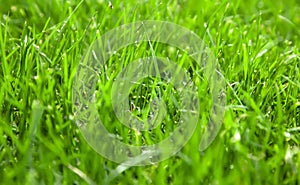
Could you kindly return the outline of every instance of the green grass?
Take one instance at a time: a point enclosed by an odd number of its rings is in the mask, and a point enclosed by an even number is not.
[[[204,0],[146,1],[112,1],[113,9],[109,8],[109,3],[103,0],[67,1],[63,0],[43,1],[1,0],[0,13],[0,163],[0,184],[171,184],[300,184],[300,72],[300,3],[296,0],[287,1],[257,0],[249,2],[239,0],[213,1]],[[152,165],[140,167],[126,167],[103,158],[90,147],[83,137],[75,123],[72,105],[72,85],[78,65],[90,44],[107,31],[125,23],[148,19],[169,21],[190,29],[206,42],[217,58],[226,81],[226,89],[227,103],[223,126],[213,143],[207,150],[201,152],[197,149],[201,138],[201,125],[205,123],[205,116],[210,113],[205,108],[209,103],[205,97],[200,97],[204,108],[202,112],[203,116],[193,136],[180,152],[166,160]],[[137,85],[132,89],[130,101],[134,107],[147,108],[150,98],[139,98],[139,95],[152,95],[165,89],[169,92],[175,90],[163,84],[157,88],[157,78],[150,78],[140,82],[147,87]],[[126,142],[138,145],[145,143],[151,143],[167,136],[157,132],[140,134],[122,127],[113,125],[107,129],[119,134]],[[147,44],[142,44],[137,48],[129,46],[120,52],[126,64],[136,58],[143,56],[149,56]],[[180,64],[188,58],[178,60],[179,53],[169,51],[166,45],[156,43],[154,49],[162,56],[166,55]],[[108,102],[106,109],[98,110],[103,114],[107,114],[107,121],[114,122],[116,117],[111,109],[108,96],[99,96],[99,102]],[[112,77],[124,67],[112,59],[108,66],[109,73]],[[113,79],[102,76],[103,83],[99,84],[100,90],[108,93]],[[170,112],[176,116],[176,105],[170,105]],[[192,62],[183,64],[188,70]],[[197,76],[191,76],[197,81]]]

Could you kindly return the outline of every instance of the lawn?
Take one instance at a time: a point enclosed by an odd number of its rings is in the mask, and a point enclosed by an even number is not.
[[[172,1],[132,0],[123,1],[87,0],[78,1],[60,0],[26,0],[0,0],[0,184],[189,184],[193,185],[204,184],[220,185],[245,184],[300,184],[300,29],[300,2],[296,0],[285,1],[259,0],[248,1],[234,0],[176,0]],[[212,90],[219,85],[212,86],[203,68],[197,64],[187,52],[167,44],[153,41],[132,44],[113,52],[110,58],[96,73],[98,78],[94,85],[95,109],[111,137],[128,145],[139,146],[152,145],[170,137],[175,130],[181,126],[182,111],[181,106],[184,102],[176,85],[168,83],[160,75],[142,78],[128,90],[126,101],[132,115],[139,120],[147,120],[151,112],[162,122],[155,129],[142,131],[122,125],[116,110],[122,105],[118,95],[111,91],[123,93],[121,88],[116,88],[113,84],[124,81],[118,74],[139,59],[156,55],[175,62],[187,75],[194,85],[200,109],[195,119],[197,124],[190,138],[176,138],[184,142],[181,149],[170,156],[161,156],[162,161],[156,160],[159,156],[143,153],[124,161],[129,154],[120,152],[120,161],[110,160],[98,153],[85,137],[78,113],[79,107],[85,110],[82,102],[74,102],[75,93],[85,95],[85,91],[77,88],[76,79],[91,79],[78,71],[87,64],[91,46],[106,33],[122,25],[147,20],[166,21],[191,31],[205,43],[215,58],[224,83],[222,90],[225,99],[224,112],[220,117],[222,124],[209,146],[201,149],[200,143],[210,116],[213,112]],[[111,146],[111,141],[103,139],[93,144],[105,147]],[[156,162],[138,166],[136,161],[147,161],[150,157]],[[136,74],[133,70],[126,74],[133,78]],[[182,127],[180,133],[189,132],[188,128]],[[158,97],[165,103],[161,105],[154,97]],[[164,110],[153,109],[156,104]]]

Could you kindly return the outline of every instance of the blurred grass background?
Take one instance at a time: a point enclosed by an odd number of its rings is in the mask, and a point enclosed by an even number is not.
[[[256,0],[249,2],[238,0],[199,1],[195,0],[155,1],[146,0],[138,1],[111,1],[97,0],[72,1],[62,0],[29,0],[25,1],[17,0],[6,1],[0,0],[0,125],[0,184],[182,184],[299,184],[300,98],[299,50],[300,46],[300,3],[296,0],[286,1]],[[190,29],[202,38],[212,50],[217,58],[226,80],[227,98],[226,112],[222,128],[213,144],[203,152],[197,151],[200,137],[198,128],[189,142],[178,154],[160,163],[143,167],[131,167],[123,171],[118,164],[108,161],[91,149],[82,136],[74,121],[74,115],[72,111],[72,83],[77,67],[86,48],[99,36],[109,30],[125,23],[148,19],[169,21]]]

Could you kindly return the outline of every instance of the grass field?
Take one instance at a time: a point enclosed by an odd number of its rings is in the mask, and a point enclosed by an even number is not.
[[[0,159],[0,184],[183,184],[210,184],[214,185],[239,184],[300,184],[300,28],[300,4],[298,0],[283,1],[267,0],[263,1],[255,0],[249,2],[238,0],[211,1],[207,0],[181,0],[167,1],[135,0],[119,1],[90,0],[78,1],[56,0],[26,0],[0,0]],[[92,42],[106,32],[123,24],[143,20],[160,20],[175,23],[194,32],[205,42],[215,55],[225,78],[226,86],[226,104],[223,124],[215,140],[205,151],[199,151],[198,147],[201,136],[201,125],[205,123],[209,110],[203,109],[202,115],[194,134],[181,151],[163,162],[145,166],[126,166],[107,160],[92,149],[84,138],[75,122],[76,116],[73,111],[72,94],[72,86],[78,65]],[[124,142],[137,145],[153,143],[168,136],[174,125],[166,128],[166,132],[153,132],[149,135],[140,133],[109,123],[107,129],[123,138]],[[157,86],[157,78],[149,79],[143,81],[132,89],[130,100],[133,106],[142,109],[147,107],[150,99],[136,98],[140,95],[153,95],[153,86]],[[183,53],[168,50],[166,45],[154,43],[156,53],[162,56],[166,55],[190,70],[191,78],[196,79],[194,68],[189,68],[189,58],[178,59]],[[124,60],[128,61],[141,56],[149,56],[149,46],[145,43],[137,47],[129,46],[120,52]],[[123,68],[121,64],[110,62],[108,66],[108,76],[101,76],[104,82],[99,84],[100,91],[105,91],[111,87],[112,77]],[[114,123],[115,115],[107,103],[107,108],[99,110],[101,115],[105,114],[108,122]],[[177,116],[176,107],[171,105],[169,119]],[[99,102],[110,102],[109,96],[98,96]],[[199,95],[203,108],[211,103]],[[163,86],[159,87],[170,92],[176,90]],[[199,82],[199,91],[204,91]]]

